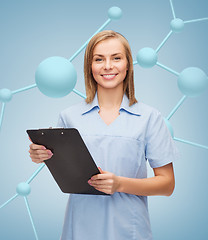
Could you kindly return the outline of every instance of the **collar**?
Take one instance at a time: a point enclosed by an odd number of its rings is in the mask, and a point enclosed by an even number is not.
[[[138,103],[136,103],[131,106],[129,106],[129,100],[126,94],[124,94],[123,97],[121,105],[119,111],[123,110],[131,114],[137,115],[140,116],[141,114],[141,106],[139,107]],[[82,115],[87,113],[91,111],[92,109],[96,108],[100,109],[98,101],[97,92],[96,92],[95,96],[92,102],[88,104],[85,101],[84,109],[83,107]]]

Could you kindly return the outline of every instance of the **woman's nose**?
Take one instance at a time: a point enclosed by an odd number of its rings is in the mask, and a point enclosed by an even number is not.
[[[110,60],[106,60],[105,63],[105,64],[104,68],[107,69],[107,70],[112,68],[113,66],[112,67],[112,62]]]

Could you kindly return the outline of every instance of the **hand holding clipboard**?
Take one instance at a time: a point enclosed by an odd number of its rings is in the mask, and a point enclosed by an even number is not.
[[[62,191],[65,193],[94,194],[101,195],[108,195],[104,193],[97,190],[93,187],[88,184],[88,180],[94,175],[99,174],[100,172],[95,163],[82,138],[77,129],[73,128],[56,128],[54,129],[49,129],[27,130],[29,136],[33,143],[44,146],[53,153],[50,159],[46,160],[45,163]],[[50,157],[45,154],[46,159]]]

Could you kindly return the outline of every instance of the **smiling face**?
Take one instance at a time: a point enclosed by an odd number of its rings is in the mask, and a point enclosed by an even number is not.
[[[104,40],[98,43],[95,47],[93,52],[92,67],[92,74],[94,78],[97,83],[99,88],[104,88],[108,89],[123,86],[123,80],[125,79],[127,71],[127,66],[128,64],[125,52],[125,49],[123,45],[119,39],[115,38],[109,38],[111,39]]]

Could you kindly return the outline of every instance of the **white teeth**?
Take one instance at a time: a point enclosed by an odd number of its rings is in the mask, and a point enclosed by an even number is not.
[[[110,79],[116,76],[116,74],[113,74],[109,75],[103,75],[104,78]]]

